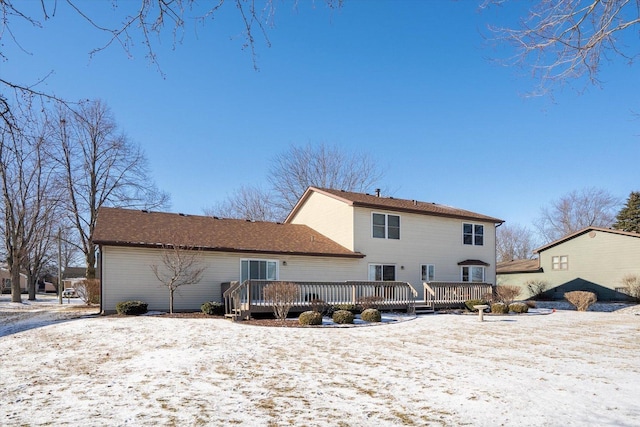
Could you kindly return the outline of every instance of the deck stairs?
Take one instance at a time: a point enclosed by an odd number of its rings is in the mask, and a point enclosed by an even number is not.
[[[435,312],[434,306],[424,301],[415,301],[414,311],[416,315],[429,314],[434,314]]]

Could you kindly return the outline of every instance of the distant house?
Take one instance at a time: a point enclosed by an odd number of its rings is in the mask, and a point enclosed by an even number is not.
[[[100,272],[102,279],[102,302],[104,311],[111,312],[119,301],[141,299],[149,304],[149,309],[167,310],[168,294],[152,273],[150,266],[158,263],[161,245],[181,245],[203,250],[203,260],[207,267],[199,284],[180,288],[175,304],[175,310],[195,310],[205,301],[221,300],[223,283],[251,280],[277,280],[303,282],[323,281],[339,282],[343,281],[404,282],[414,285],[417,300],[425,299],[422,283],[434,281],[496,283],[495,226],[503,222],[499,219],[464,210],[436,204],[374,195],[309,187],[283,223],[260,222],[189,215],[106,208],[100,210],[93,240],[100,246]]]
[[[9,270],[5,267],[0,267],[0,292],[4,294],[5,293],[11,293],[11,274]],[[23,293],[27,292],[27,277],[24,273],[20,273],[20,288]]]
[[[74,288],[78,285],[84,282],[86,273],[86,267],[66,267],[63,272],[62,275],[63,289]]]
[[[555,299],[563,299],[564,293],[575,290],[595,291],[599,300],[605,301],[629,299],[621,279],[631,274],[640,276],[640,234],[595,227],[588,227],[537,249],[538,259],[530,260],[518,260],[499,263],[497,271],[498,284],[515,285],[522,287],[521,297],[528,297],[527,281],[547,281],[549,287],[544,296]]]

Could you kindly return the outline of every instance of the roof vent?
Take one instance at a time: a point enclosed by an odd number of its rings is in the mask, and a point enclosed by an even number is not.
[[[149,211],[144,209],[140,211],[144,213],[149,213]]]
[[[380,197],[381,193],[381,189],[380,188],[376,188],[378,189],[375,189],[376,197]]]
[[[187,215],[183,213],[179,213],[179,217],[180,216],[186,217]]]
[[[418,204],[417,200],[413,200],[413,205],[415,206],[419,205]]]

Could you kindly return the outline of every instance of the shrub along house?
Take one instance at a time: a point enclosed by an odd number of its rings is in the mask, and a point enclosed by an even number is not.
[[[563,299],[566,292],[577,290],[594,292],[599,300],[605,301],[629,299],[629,289],[625,289],[624,277],[634,275],[640,278],[640,234],[596,227],[588,227],[534,250],[538,255],[538,259],[530,260],[518,260],[503,262],[498,265],[498,284],[519,286],[522,290],[521,297],[531,297],[526,284],[532,281],[543,281],[547,283],[547,288],[542,297],[554,299]]]
[[[307,303],[312,296],[327,300],[352,300],[375,293],[382,298],[396,302],[434,300],[440,287],[456,294],[458,299],[472,296],[469,287],[459,287],[483,282],[482,293],[496,280],[495,229],[502,221],[492,217],[437,204],[366,194],[309,187],[283,223],[257,222],[243,220],[108,208],[100,209],[93,241],[99,245],[103,311],[112,312],[118,302],[133,299],[147,301],[150,310],[167,310],[168,293],[154,276],[150,266],[158,263],[163,245],[178,245],[200,250],[205,270],[200,283],[180,288],[175,301],[175,310],[197,310],[203,302],[212,300],[223,301],[223,290],[237,302],[260,300],[260,288],[270,281],[291,281],[301,284],[305,290],[301,296]]]

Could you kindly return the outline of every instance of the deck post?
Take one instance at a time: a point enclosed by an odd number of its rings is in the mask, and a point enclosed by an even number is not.
[[[352,302],[351,302],[354,306],[356,303],[356,285],[354,284],[352,284]]]

